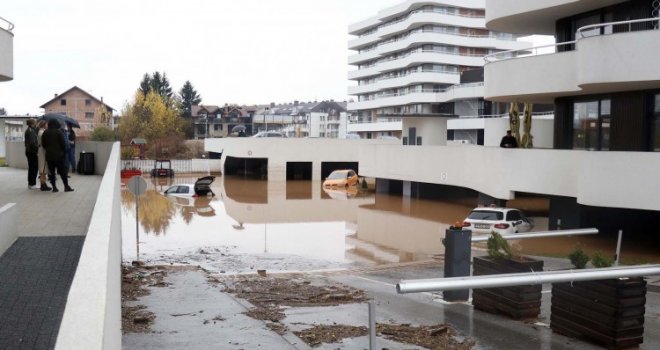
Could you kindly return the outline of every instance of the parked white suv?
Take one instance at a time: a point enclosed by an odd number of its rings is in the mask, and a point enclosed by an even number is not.
[[[473,210],[463,222],[463,227],[470,230],[474,233],[484,233],[489,234],[493,231],[502,234],[507,234],[523,232],[527,232],[533,229],[534,225],[533,220],[527,217],[519,209],[496,207],[481,207]]]

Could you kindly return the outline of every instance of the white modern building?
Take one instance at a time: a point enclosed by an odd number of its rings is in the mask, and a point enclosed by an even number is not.
[[[485,58],[485,98],[492,101],[513,101],[554,104],[555,113],[552,157],[564,163],[574,161],[579,153],[587,156],[583,161],[599,159],[602,165],[587,169],[584,164],[574,164],[585,169],[576,173],[573,179],[563,179],[566,188],[580,181],[589,182],[594,201],[585,199],[586,188],[571,194],[550,193],[555,216],[574,226],[594,224],[616,226],[626,222],[635,223],[643,230],[648,230],[659,218],[660,206],[647,204],[660,203],[660,185],[657,174],[660,170],[660,67],[657,60],[660,55],[660,0],[546,0],[542,1],[488,0],[486,4],[486,26],[492,30],[529,34],[555,35],[555,47],[544,47],[493,54]],[[635,200],[621,201],[627,194],[638,192]],[[536,193],[548,193],[535,188]]]
[[[348,110],[357,112],[360,125],[352,126],[353,130],[371,139],[388,132],[385,123],[401,123],[403,143],[411,145],[441,145],[446,144],[447,119],[464,116],[492,115],[504,112],[501,107],[484,101],[483,70],[483,56],[497,52],[528,47],[529,43],[515,41],[519,36],[501,31],[490,30],[485,28],[485,0],[456,0],[422,1],[409,0],[400,4],[380,11],[377,15],[350,26],[348,32],[356,37],[349,42],[349,49],[357,52],[348,58],[348,63],[358,68],[349,72],[348,78],[357,84],[349,87],[349,94],[355,96],[355,102],[349,103]]]

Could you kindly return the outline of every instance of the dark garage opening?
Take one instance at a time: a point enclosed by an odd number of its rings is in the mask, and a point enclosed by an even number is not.
[[[295,180],[312,180],[312,162],[287,162],[286,167],[286,181]]]
[[[267,179],[268,171],[268,158],[244,158],[226,157],[223,174],[230,176],[241,176],[246,178]]]
[[[321,165],[321,179],[323,180],[327,178],[332,171],[342,169],[351,169],[355,171],[359,176],[359,162],[323,162]]]

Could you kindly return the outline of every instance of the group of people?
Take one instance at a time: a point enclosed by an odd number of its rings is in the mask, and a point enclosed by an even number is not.
[[[75,149],[76,135],[69,123],[64,129],[57,119],[41,120],[37,123],[34,119],[29,119],[27,122],[28,127],[25,132],[25,150],[28,163],[28,188],[46,191],[59,192],[56,183],[55,171],[59,174],[63,183],[65,192],[71,192],[75,190],[68,183],[70,165],[75,173]],[[40,188],[36,183],[38,177],[40,182]],[[48,186],[47,181],[52,185]]]

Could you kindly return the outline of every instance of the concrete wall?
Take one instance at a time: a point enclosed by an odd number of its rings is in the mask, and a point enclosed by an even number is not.
[[[121,349],[121,214],[120,191],[120,146],[118,142],[113,144],[108,163],[99,190],[98,196],[78,265],[69,293],[55,348],[63,350],[78,349]]]
[[[446,145],[447,141],[447,122],[448,118],[421,118],[408,117],[403,118],[402,131],[402,137],[408,137],[410,127],[416,127],[416,137],[422,137],[422,145]],[[408,144],[415,144],[415,140],[408,140]]]
[[[13,43],[14,35],[10,32],[3,28],[0,28],[0,81],[5,81],[12,80],[14,75],[13,70],[13,63],[14,59],[13,54]]]
[[[360,166],[360,175],[378,178],[439,184],[469,188],[499,199],[512,199],[515,191],[577,198],[578,203],[585,205],[660,211],[660,179],[657,175],[660,171],[660,153],[642,152],[597,152],[566,150],[522,149],[502,149],[498,147],[465,146],[457,147],[428,146],[422,147],[372,145],[361,147],[359,160]]]
[[[16,215],[17,211],[15,203],[9,203],[0,208],[0,228],[3,228],[0,231],[0,256],[15,242],[18,237],[17,222]]]
[[[79,159],[81,151],[92,152],[95,154],[95,175],[103,175],[105,172],[109,157],[114,144],[113,142],[104,142],[87,141],[83,142],[78,142],[76,146],[76,163]],[[8,166],[20,169],[27,169],[27,160],[25,156],[25,148],[23,142],[7,142],[6,159]]]
[[[321,180],[321,162],[358,162],[361,145],[395,145],[401,142],[397,140],[386,140],[374,139],[370,140],[360,139],[338,139],[316,138],[305,139],[289,138],[282,139],[278,138],[247,138],[205,139],[205,151],[223,153],[222,160],[223,168],[226,157],[245,158],[268,158],[268,179],[275,181],[286,181],[286,162],[312,162],[312,180]]]

